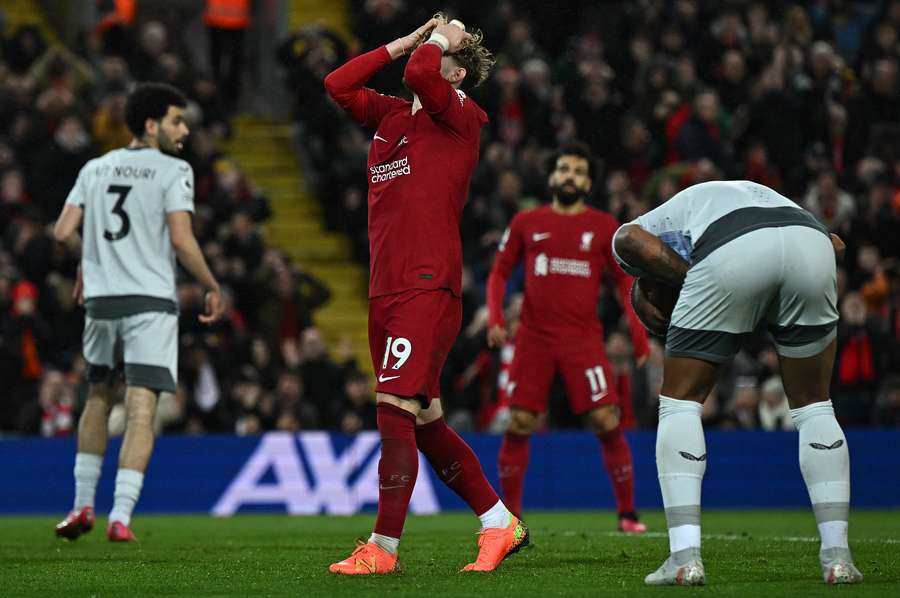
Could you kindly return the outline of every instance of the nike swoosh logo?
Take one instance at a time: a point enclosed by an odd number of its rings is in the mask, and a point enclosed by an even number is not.
[[[395,379],[401,377],[399,376],[394,376],[386,377],[382,375],[379,375],[378,380],[378,381],[383,383],[384,382]]]
[[[373,139],[382,141],[387,142],[387,141],[385,138],[381,137],[376,133]]]
[[[534,233],[532,236],[534,242],[538,242],[548,238],[551,237],[551,233]]]

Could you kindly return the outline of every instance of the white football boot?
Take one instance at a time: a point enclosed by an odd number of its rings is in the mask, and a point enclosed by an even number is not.
[[[645,577],[645,585],[678,585],[689,586],[705,584],[705,570],[700,554],[700,549],[698,547],[684,549],[671,554],[659,569]]]

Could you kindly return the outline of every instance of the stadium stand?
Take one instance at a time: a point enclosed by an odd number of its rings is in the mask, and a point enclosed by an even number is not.
[[[368,262],[364,167],[368,138],[326,98],[321,79],[346,58],[409,32],[433,11],[404,0],[352,0],[342,3],[292,2],[291,31],[274,55],[252,58],[279,63],[290,95],[301,175],[268,180],[259,156],[285,156],[290,129],[266,119],[232,113],[177,24],[138,10],[132,21],[100,13],[74,44],[64,48],[37,12],[25,16],[18,7],[0,34],[0,379],[9,392],[0,409],[0,433],[71,435],[84,393],[80,352],[81,310],[69,298],[76,264],[73,249],[53,242],[47,231],[84,161],[129,141],[121,119],[124,96],[132,82],[153,77],[177,84],[192,98],[189,158],[197,175],[196,233],[217,276],[226,281],[232,306],[228,321],[206,330],[195,322],[202,293],[194,284],[182,284],[180,391],[160,406],[161,431],[253,434],[268,430],[332,429],[350,432],[374,426],[372,396],[366,380],[364,286],[356,273]],[[838,275],[842,318],[832,394],[838,416],[844,425],[900,425],[900,73],[900,1],[803,3],[678,1],[517,3],[458,0],[443,9],[481,27],[500,61],[487,84],[471,93],[491,117],[462,227],[465,260],[463,329],[444,372],[443,390],[448,417],[457,428],[491,429],[505,414],[497,391],[504,355],[487,351],[484,341],[484,284],[497,243],[512,214],[545,201],[546,158],[558,144],[577,137],[591,145],[601,167],[592,202],[627,222],[692,183],[719,178],[747,178],[773,187],[803,205],[847,241],[848,253]],[[788,425],[772,347],[762,333],[736,359],[705,406],[706,426],[728,429],[778,429]],[[658,341],[647,367],[635,371],[612,292],[600,305],[611,360],[632,389],[636,428],[654,427],[662,358]],[[397,70],[377,75],[371,86],[387,93],[401,79]],[[548,427],[577,426],[560,411],[551,410]],[[329,10],[316,26],[304,15]],[[305,238],[297,250],[272,249]],[[279,172],[291,169],[290,160],[273,164]],[[260,136],[276,144],[262,150]],[[355,336],[337,341],[348,328]]]

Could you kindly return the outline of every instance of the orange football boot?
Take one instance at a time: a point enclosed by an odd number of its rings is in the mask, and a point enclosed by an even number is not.
[[[357,547],[350,556],[342,561],[330,565],[329,571],[336,574],[355,575],[389,574],[400,571],[398,555],[389,553],[372,542],[364,543],[360,541]]]
[[[529,532],[527,526],[515,516],[511,516],[511,523],[505,528],[497,528],[481,529],[478,540],[479,552],[475,562],[465,566],[462,571],[491,571],[497,568],[503,560],[529,544]]]

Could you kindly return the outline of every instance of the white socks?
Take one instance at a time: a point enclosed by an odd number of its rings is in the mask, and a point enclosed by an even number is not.
[[[396,554],[398,550],[400,539],[374,533],[372,533],[369,538],[369,542],[373,543],[384,550],[392,554]]]
[[[120,468],[117,473],[114,497],[114,505],[109,517],[109,522],[118,521],[127,526],[129,526],[132,512],[141,492],[144,477],[143,473],[130,469],[122,469]]]
[[[670,540],[670,552],[675,553],[687,548],[700,548],[700,514],[702,478],[705,472],[707,456],[701,419],[702,405],[696,402],[660,396],[659,415],[656,448],[656,460]]]
[[[479,516],[482,528],[505,528],[509,526],[512,519],[512,515],[505,506],[502,501],[499,501],[487,511]],[[373,543],[384,550],[392,554],[396,554],[398,550],[400,539],[374,533],[369,536],[369,542]]]
[[[486,529],[493,528],[505,528],[509,526],[511,522],[512,516],[501,500],[488,510],[479,516],[482,528]]]
[[[792,420],[799,433],[799,459],[801,471],[806,484],[821,537],[821,549],[838,548],[847,548],[848,521],[850,494],[849,467],[849,454],[845,436],[835,417],[832,404],[830,400],[814,403],[791,411]]]
[[[102,456],[86,453],[76,453],[74,470],[75,486],[75,492],[74,509],[78,509],[84,507],[94,507],[94,502],[97,484],[100,477],[103,459]]]

